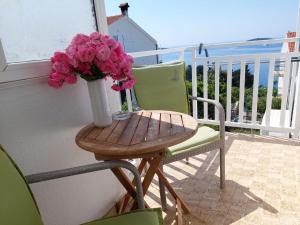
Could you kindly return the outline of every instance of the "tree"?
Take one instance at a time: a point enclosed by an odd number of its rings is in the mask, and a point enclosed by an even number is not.
[[[250,112],[252,109],[253,87],[253,75],[250,70],[248,65],[246,65],[245,70],[245,75],[244,110]],[[232,105],[239,101],[240,87],[240,69],[232,71],[232,80],[231,97],[231,101]],[[227,100],[227,72],[221,69],[219,79],[219,100],[225,109],[226,108]],[[258,90],[258,100],[257,105],[258,117],[261,118],[264,113],[266,109],[266,105],[267,87],[260,86]],[[208,84],[207,88],[208,92],[208,98],[213,99],[215,98],[215,72],[213,67],[209,67],[208,72]],[[203,66],[199,65],[197,68],[197,95],[203,97]],[[192,94],[192,68],[189,64],[186,69],[186,83],[187,89],[190,95]],[[273,90],[272,108],[280,108],[281,103],[281,99],[278,95],[278,90]],[[208,107],[208,116],[210,119],[214,119],[214,106],[210,105]],[[203,103],[198,103],[198,116],[202,118],[203,116]]]

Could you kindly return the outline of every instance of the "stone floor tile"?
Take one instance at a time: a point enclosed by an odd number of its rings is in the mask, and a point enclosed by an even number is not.
[[[223,191],[219,189],[219,163],[216,151],[209,152],[195,157],[191,157],[188,165],[183,161],[173,163],[170,165],[165,165],[165,173],[173,186],[184,199],[191,209],[191,214],[184,216],[184,225],[197,225],[300,225],[300,142],[277,138],[228,133],[226,136],[226,187]],[[169,207],[164,216],[164,221],[166,225],[176,224],[176,212],[174,204],[174,199],[168,194],[168,203]],[[150,186],[150,190],[146,197],[146,200],[152,208],[160,205],[158,188],[156,179],[156,184]]]

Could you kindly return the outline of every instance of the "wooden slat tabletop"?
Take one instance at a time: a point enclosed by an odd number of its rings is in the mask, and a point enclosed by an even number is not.
[[[186,140],[194,135],[198,127],[197,121],[192,117],[188,115],[176,112],[166,111],[140,111],[132,114],[128,120],[114,121],[110,127],[101,128],[97,127],[92,124],[89,125],[80,130],[76,137],[76,142],[81,148],[94,153],[97,159],[118,159],[141,158],[146,155],[153,155],[164,151],[165,148],[179,143]]]

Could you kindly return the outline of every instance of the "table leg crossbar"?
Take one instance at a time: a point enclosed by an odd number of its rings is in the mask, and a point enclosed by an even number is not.
[[[146,172],[142,183],[143,195],[145,195],[152,181],[155,174],[158,176],[159,180],[168,190],[175,200],[177,215],[177,224],[182,224],[182,211],[185,213],[191,213],[187,205],[171,185],[165,176],[160,167],[160,163],[163,156],[151,158],[143,158],[138,168],[139,173],[142,173],[147,163],[150,165]],[[128,205],[132,200],[134,201],[130,209],[137,209],[137,203],[135,199],[136,195],[135,187],[136,183],[134,180],[130,181],[126,174],[120,169],[116,168],[112,170],[115,175],[122,184],[127,191],[127,194],[116,204],[118,212],[118,214],[124,213]],[[149,208],[148,204],[145,202],[146,207]]]

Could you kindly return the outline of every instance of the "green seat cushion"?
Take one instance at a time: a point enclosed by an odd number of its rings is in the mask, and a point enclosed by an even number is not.
[[[195,135],[191,138],[179,144],[169,147],[167,150],[166,156],[172,156],[179,153],[190,151],[194,150],[200,147],[208,144],[220,139],[220,135],[219,131],[215,131],[215,130],[209,127],[205,126],[200,126],[202,127],[199,127]]]
[[[0,147],[0,207],[0,224],[7,225],[41,225],[43,224],[36,205],[31,192],[21,173],[17,167],[1,146]]]
[[[185,84],[185,66],[184,62],[176,62],[178,63],[166,64],[162,64],[147,66],[142,66],[133,68],[133,72],[137,82],[134,87],[134,90],[138,105],[143,109],[148,110],[162,110],[175,111],[187,114],[189,113],[189,106],[187,96],[187,92]]]
[[[157,208],[153,209],[138,210],[125,214],[108,218],[106,218],[83,224],[81,225],[163,225],[163,223],[162,212],[160,208]]]

